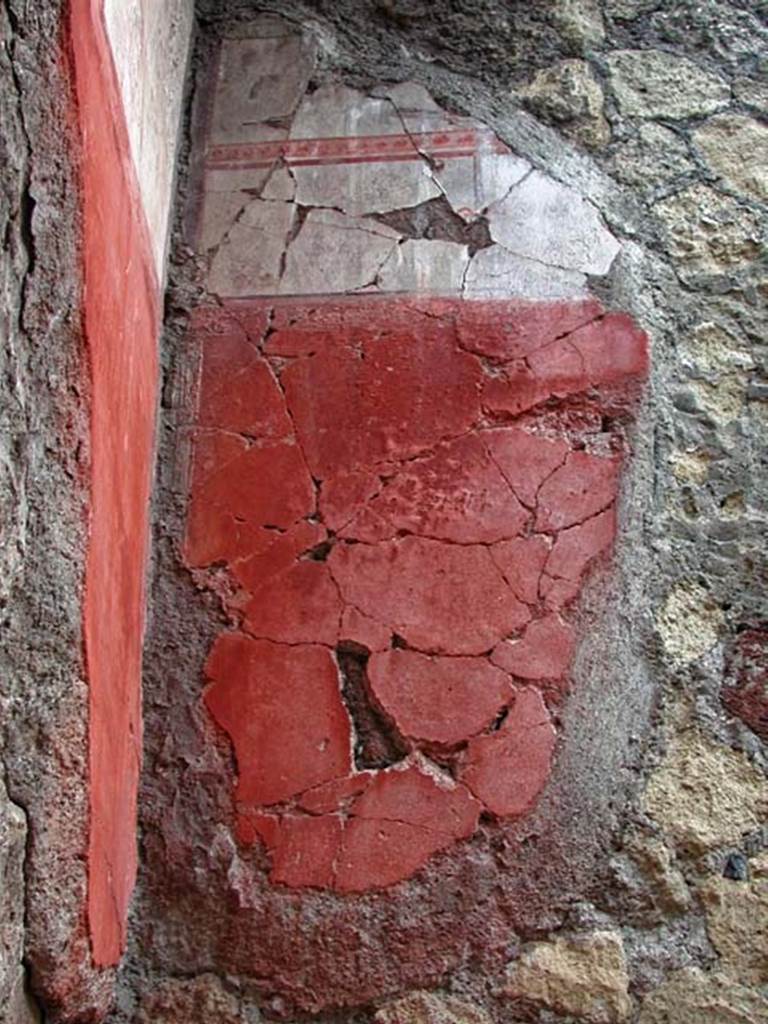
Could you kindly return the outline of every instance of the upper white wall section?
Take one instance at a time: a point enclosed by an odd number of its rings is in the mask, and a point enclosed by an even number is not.
[[[122,95],[132,155],[150,234],[158,280],[163,282],[184,83],[193,21],[193,0],[104,0],[104,18]]]

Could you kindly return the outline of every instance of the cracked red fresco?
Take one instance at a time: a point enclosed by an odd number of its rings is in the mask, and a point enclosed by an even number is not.
[[[233,625],[216,639],[206,665],[205,707],[233,744],[237,767],[234,797],[237,841],[267,848],[273,883],[359,893],[410,878],[431,856],[474,834],[480,819],[521,817],[535,805],[549,777],[557,743],[554,712],[566,693],[576,641],[573,606],[591,566],[610,552],[616,529],[615,507],[624,447],[614,421],[626,413],[647,370],[646,338],[625,315],[604,312],[596,301],[547,302],[358,298],[346,300],[236,302],[197,311],[192,331],[201,349],[200,401],[194,436],[185,561],[222,594]],[[231,580],[221,588],[222,566]]]

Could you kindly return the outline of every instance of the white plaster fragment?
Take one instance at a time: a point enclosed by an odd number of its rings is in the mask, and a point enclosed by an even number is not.
[[[292,201],[295,199],[296,187],[294,179],[285,166],[278,166],[274,170],[261,191],[261,198],[265,199],[274,200]]]
[[[509,192],[530,170],[530,163],[511,153],[494,153],[490,147],[482,148],[482,144],[474,156],[460,157],[444,161],[442,168],[434,173],[435,179],[455,212],[467,221],[475,220],[488,206],[503,199]]]
[[[198,246],[203,252],[220,243],[227,232],[231,227],[244,206],[251,201],[251,197],[241,192],[211,192],[205,196],[203,208]]]
[[[209,289],[220,296],[235,297],[275,294],[278,290],[282,258],[288,236],[296,214],[293,204],[282,202],[268,202],[256,199],[249,204],[220,247],[213,259],[209,276]]]
[[[314,65],[314,48],[312,42],[296,34],[244,39],[225,39],[222,44],[210,134],[212,143],[268,141],[288,136],[289,121],[307,87]]]
[[[620,248],[619,243],[605,226],[597,209],[578,192],[553,180],[540,172],[534,171],[512,190],[506,198],[488,210],[491,237],[516,255],[540,261],[552,267],[579,271],[586,274],[601,275],[607,273]]]
[[[443,131],[467,126],[473,123],[467,118],[451,114],[439,106],[425,87],[415,82],[404,82],[391,87],[385,87],[375,90],[372,95],[386,98],[394,107],[397,112],[400,123],[400,130],[415,134]]]
[[[304,98],[291,127],[291,139],[319,139],[330,140],[344,138],[360,140],[339,156],[338,163],[329,160],[291,167],[296,183],[296,201],[303,205],[334,207],[354,216],[390,211],[417,205],[440,194],[428,167],[407,135],[397,110],[387,98],[369,97],[345,86],[332,85],[322,87]]]
[[[261,168],[221,169],[207,169],[205,176],[205,192],[233,192],[239,190],[248,190],[259,193],[272,172],[272,168],[268,167]]]
[[[407,239],[397,246],[378,274],[377,283],[379,290],[386,292],[417,292],[433,294],[460,294],[469,258],[468,248],[464,245],[439,240]]]
[[[290,130],[290,138],[299,139],[360,137],[382,135],[398,135],[403,133],[403,126],[394,104],[383,98],[366,96],[358,91],[342,85],[326,85],[305,96],[298,109]]]
[[[300,230],[288,249],[285,270],[279,289],[280,294],[324,294],[341,293],[361,290],[374,283],[379,271],[397,245],[400,235],[391,229],[367,219],[351,217],[334,210],[311,210]]]
[[[319,165],[295,167],[292,172],[296,183],[296,200],[300,205],[334,207],[354,216],[384,212],[411,207],[441,195],[426,164],[420,158],[395,162],[381,162]]]
[[[496,297],[523,298],[547,300],[583,297],[587,295],[585,275],[579,272],[554,268],[510,252],[502,246],[495,245],[477,252],[472,259],[467,272],[464,293],[466,298]]]

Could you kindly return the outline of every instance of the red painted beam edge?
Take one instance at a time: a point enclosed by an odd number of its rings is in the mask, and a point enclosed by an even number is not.
[[[88,863],[88,922],[94,963],[99,967],[117,963],[124,948],[127,911],[136,873],[136,803],[141,754],[141,658],[144,624],[146,562],[158,384],[159,293],[148,232],[131,155],[128,133],[116,74],[104,24],[101,0],[72,0],[70,27],[82,148],[83,253],[85,286],[84,317],[91,375],[91,494],[84,611],[85,654],[89,689],[89,755],[90,823]]]

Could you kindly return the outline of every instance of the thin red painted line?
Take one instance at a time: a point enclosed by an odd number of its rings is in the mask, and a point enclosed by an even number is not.
[[[413,152],[408,154],[399,154],[377,155],[354,157],[341,160],[306,159],[285,161],[292,167],[325,166],[355,165],[360,164],[402,162],[416,162],[422,159],[422,154]],[[232,171],[237,170],[262,169],[270,168],[275,160],[260,160],[262,161],[207,163],[207,171],[224,170]],[[476,150],[467,149],[441,152],[435,155],[437,159],[452,159],[464,157],[472,157],[476,155]]]
[[[289,140],[221,145],[212,147],[205,162],[210,169],[233,169],[239,167],[265,167],[281,156],[288,164],[299,166],[326,163],[331,164],[418,160],[425,154],[449,158],[474,154],[487,137],[476,131],[455,131],[417,134],[413,136],[401,135],[345,137]],[[490,147],[491,152],[499,154],[510,152],[503,142],[493,137]]]

